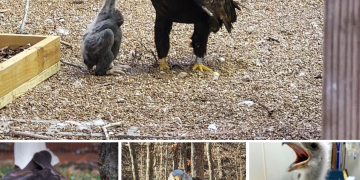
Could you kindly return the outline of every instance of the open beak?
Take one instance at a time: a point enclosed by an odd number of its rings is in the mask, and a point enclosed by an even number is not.
[[[296,158],[295,162],[294,162],[288,167],[287,172],[290,172],[301,168],[306,167],[311,158],[311,156],[309,152],[299,143],[293,142],[285,142],[281,144],[283,145],[285,144],[287,145],[293,149],[296,154],[297,158]]]
[[[181,180],[180,176],[175,176],[175,180]]]

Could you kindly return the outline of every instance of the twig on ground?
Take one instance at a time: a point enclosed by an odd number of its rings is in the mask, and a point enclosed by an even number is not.
[[[150,52],[153,56],[156,62],[157,63],[158,63],[158,59],[155,54],[154,51],[148,49],[142,42],[135,39],[136,43],[137,42],[144,47],[146,51]],[[126,38],[127,38],[124,34],[123,36]]]
[[[110,139],[109,135],[107,131],[107,128],[116,126],[120,126],[122,123],[123,122],[118,122],[116,123],[111,123],[102,127],[103,130],[105,134],[106,140],[109,140]]]
[[[85,67],[84,67],[80,65],[75,64],[68,62],[67,62],[62,59],[60,59],[60,62],[64,63],[64,64],[79,68],[80,70],[84,70]]]
[[[10,11],[10,9],[0,9],[0,13],[4,13],[5,12]]]
[[[60,43],[65,45],[71,48],[73,48],[73,45],[67,42],[61,40]]]
[[[22,132],[14,131],[10,131],[11,136],[16,136],[14,135],[20,136],[33,137],[31,138],[43,139],[52,140],[56,139],[56,138],[48,136],[40,135],[29,132]]]
[[[19,34],[28,34],[28,33],[24,31],[24,27],[26,20],[29,7],[29,0],[26,0],[26,3],[24,13],[23,19],[20,27],[17,31],[16,33]]]

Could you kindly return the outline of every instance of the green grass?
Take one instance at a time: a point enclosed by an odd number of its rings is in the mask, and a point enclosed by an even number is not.
[[[66,168],[60,168],[56,167],[56,170],[62,174],[67,178],[70,180],[100,180],[100,175],[96,174],[92,174],[91,171],[85,170],[86,171],[81,171],[78,173],[68,173],[67,171],[69,170]],[[4,177],[6,173],[14,168],[14,164],[8,164],[0,166],[0,179]],[[70,176],[66,176],[69,175],[70,174]]]
[[[6,173],[14,168],[14,164],[8,164],[0,166],[0,179],[4,177],[2,176],[5,176]]]
[[[66,172],[69,170],[66,168],[58,168],[57,166],[56,170],[65,176],[67,179],[72,180],[100,180],[100,175],[96,174],[92,174],[92,172],[87,170],[79,172],[80,173],[70,173]],[[67,175],[71,174],[70,175],[70,176]]]

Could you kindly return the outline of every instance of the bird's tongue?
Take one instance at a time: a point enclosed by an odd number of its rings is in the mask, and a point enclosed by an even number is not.
[[[297,158],[295,162],[293,163],[299,163],[305,161],[309,158],[308,154],[303,148],[296,146],[294,146],[292,147],[295,152],[297,156]]]
[[[296,145],[290,144],[288,145],[293,149],[296,154],[297,158],[296,158],[295,162],[293,162],[290,166],[287,171],[289,172],[306,166],[306,162],[308,162],[309,158],[309,154],[301,147]]]

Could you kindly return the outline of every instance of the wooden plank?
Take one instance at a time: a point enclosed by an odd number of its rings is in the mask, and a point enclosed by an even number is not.
[[[34,77],[38,74],[56,63],[60,61],[60,38],[56,36],[48,37],[8,60],[0,64],[0,97],[4,96],[22,84]]]
[[[58,62],[45,70],[28,81],[16,88],[12,91],[4,96],[0,98],[0,109],[6,105],[11,102],[15,99],[28,91],[51,76],[59,71],[61,66],[61,62]]]
[[[47,38],[47,36],[31,35],[12,34],[0,34],[0,40],[1,38],[0,44],[0,48],[7,46],[8,46],[11,48],[16,48],[20,46],[24,46],[28,44],[29,42],[32,46],[33,45]]]
[[[359,12],[360,4],[358,0],[348,0],[344,1],[334,0],[325,0],[325,30],[324,53],[324,70],[323,93],[323,118],[322,139],[337,140],[360,139],[360,135],[359,131],[360,127],[360,99],[360,61],[360,55],[359,50],[360,37],[358,34],[360,31],[360,21]]]

